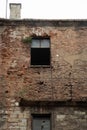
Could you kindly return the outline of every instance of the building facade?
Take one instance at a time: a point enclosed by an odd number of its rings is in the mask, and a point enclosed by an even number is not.
[[[87,21],[85,20],[10,20],[0,19],[0,130],[87,130]]]

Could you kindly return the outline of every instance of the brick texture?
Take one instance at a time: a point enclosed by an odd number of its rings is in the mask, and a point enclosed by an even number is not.
[[[5,114],[5,119],[0,119],[0,123],[1,127],[2,127],[4,122],[6,128],[6,125],[7,119],[9,123],[7,124],[8,130],[27,130],[27,117],[25,117],[23,113],[21,114],[21,110],[15,110],[20,104],[20,100],[23,99],[28,102],[44,102],[42,101],[49,102],[65,102],[69,101],[76,102],[87,102],[87,21],[60,21],[30,20],[21,20],[17,21],[9,20],[0,20],[0,110],[6,109],[8,112],[8,114]],[[49,68],[40,66],[41,67],[31,67],[30,63],[31,59],[31,55],[30,44],[32,43],[23,43],[22,39],[27,37],[31,37],[34,36],[40,36],[44,37],[49,36],[51,45],[50,49],[51,51],[51,64]],[[70,130],[68,126],[71,126],[71,130],[75,129],[79,130],[82,129],[86,130],[87,128],[86,121],[87,123],[87,113],[85,109],[83,111],[77,110],[75,112],[74,108],[69,109],[67,115],[67,107],[65,113],[54,107],[54,115],[55,121],[53,125],[55,124],[55,129],[61,130]],[[25,116],[27,111],[25,109]],[[81,122],[84,124],[81,126]],[[67,126],[67,128],[65,129],[64,128]],[[5,128],[1,129],[5,130]],[[76,122],[76,127],[75,125]]]

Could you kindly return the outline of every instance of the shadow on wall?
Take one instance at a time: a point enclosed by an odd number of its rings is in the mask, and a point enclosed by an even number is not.
[[[5,109],[6,109],[0,101],[0,130],[1,130],[3,126],[4,126],[6,122],[7,116]]]

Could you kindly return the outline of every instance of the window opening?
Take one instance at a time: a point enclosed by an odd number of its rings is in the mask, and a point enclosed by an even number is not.
[[[33,126],[33,130],[50,130],[50,114],[47,114],[43,115],[45,114],[39,115],[35,114],[37,115],[33,115],[33,124],[32,122]]]
[[[39,38],[41,39],[37,38],[39,39],[34,38],[32,39],[31,50],[31,65],[50,65],[50,39],[48,38],[44,38],[43,39]]]

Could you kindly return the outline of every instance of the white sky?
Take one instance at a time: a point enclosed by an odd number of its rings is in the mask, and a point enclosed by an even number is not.
[[[9,19],[9,3],[22,3],[21,18],[27,18],[44,19],[87,19],[87,0],[8,0],[7,18],[8,17]],[[0,0],[0,18],[5,18],[6,16],[6,0]]]

